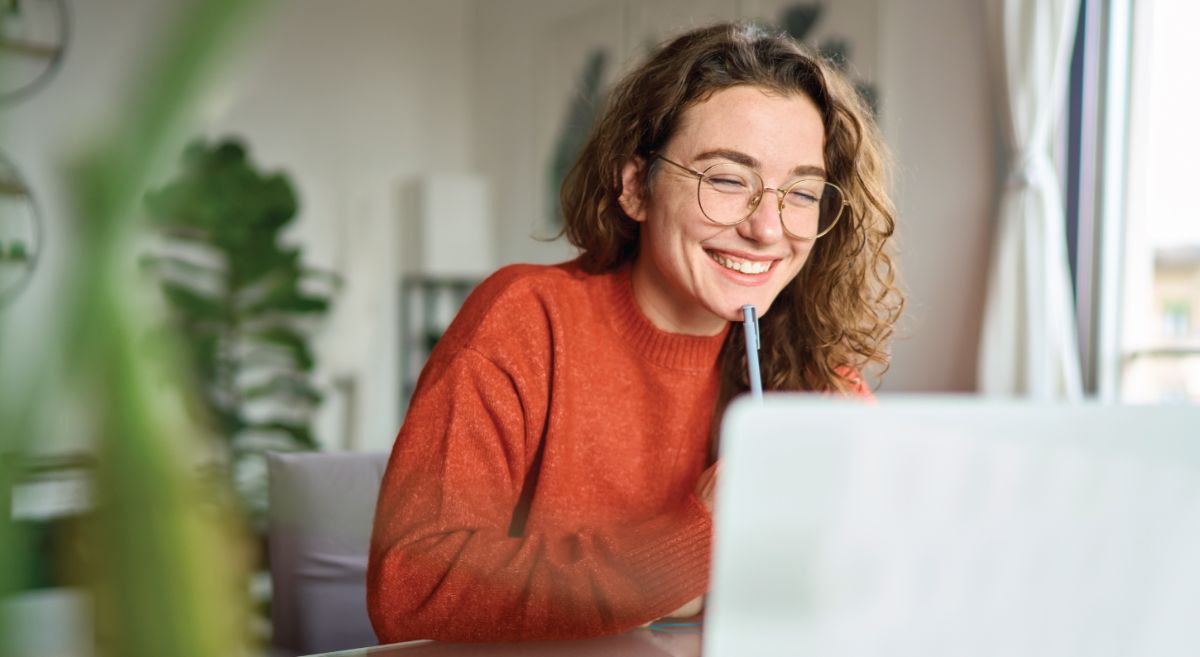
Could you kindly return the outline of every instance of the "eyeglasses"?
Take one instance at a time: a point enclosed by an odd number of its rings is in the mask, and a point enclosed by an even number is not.
[[[757,171],[747,166],[731,162],[718,162],[699,172],[657,154],[655,158],[664,161],[697,178],[697,197],[701,211],[710,222],[724,226],[737,225],[751,216],[759,206],[767,189],[778,194],[778,210],[784,231],[795,239],[814,240],[828,233],[836,224],[849,204],[841,188],[820,178],[805,178],[797,180],[784,189],[766,187]]]

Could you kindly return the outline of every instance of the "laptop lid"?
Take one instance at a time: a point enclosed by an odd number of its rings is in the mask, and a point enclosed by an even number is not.
[[[707,606],[704,639],[705,657],[792,655],[1018,655],[1022,656],[1193,655],[1200,653],[1200,408],[1038,404],[961,398],[885,398],[878,404],[797,395],[769,397],[763,406],[744,399],[731,407],[723,425],[712,586]]]

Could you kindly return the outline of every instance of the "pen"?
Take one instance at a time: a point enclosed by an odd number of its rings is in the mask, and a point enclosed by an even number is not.
[[[742,307],[744,322],[744,329],[749,383],[753,397],[761,403],[763,397],[758,351],[761,345],[757,315],[755,306],[747,304]]]
[[[698,628],[703,627],[703,623],[699,622],[654,622],[647,627],[651,630],[670,630],[690,628]]]

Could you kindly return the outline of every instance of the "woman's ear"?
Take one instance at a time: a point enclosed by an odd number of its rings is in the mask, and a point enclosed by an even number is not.
[[[622,166],[621,176],[622,190],[618,201],[625,214],[635,221],[640,222],[645,221],[645,215],[642,188],[644,161],[638,157],[633,157]]]

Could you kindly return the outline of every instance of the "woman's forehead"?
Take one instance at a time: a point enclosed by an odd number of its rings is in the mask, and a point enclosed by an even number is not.
[[[695,158],[698,154],[729,152],[744,154],[767,169],[783,168],[790,169],[799,166],[823,166],[824,126],[819,111],[813,102],[802,94],[784,94],[760,87],[740,86],[721,90],[684,110],[674,134],[664,150],[680,157]]]

